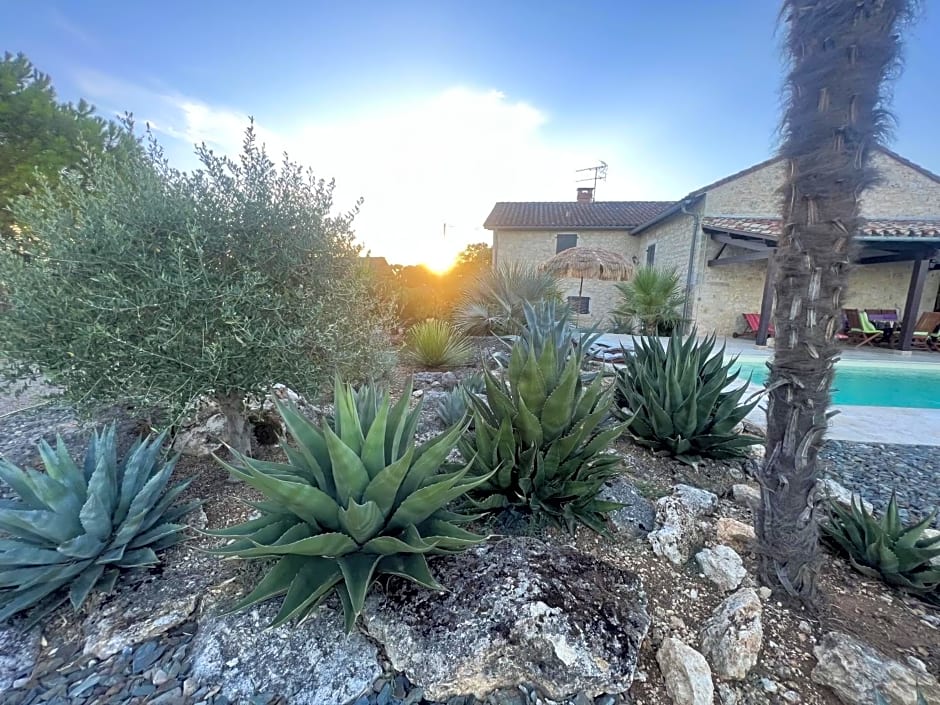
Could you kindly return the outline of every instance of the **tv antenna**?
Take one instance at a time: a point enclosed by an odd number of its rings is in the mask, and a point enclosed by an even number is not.
[[[577,169],[575,173],[592,172],[592,174],[588,175],[584,178],[576,179],[576,183],[592,181],[595,189],[598,181],[606,181],[607,179],[608,164],[602,160],[599,160],[599,165],[587,168]]]

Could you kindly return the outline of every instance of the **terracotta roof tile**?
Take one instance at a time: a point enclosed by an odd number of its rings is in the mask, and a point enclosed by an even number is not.
[[[935,238],[940,236],[940,220],[879,220],[872,219],[865,221],[858,235],[862,237]],[[781,219],[736,217],[703,217],[702,226],[706,229],[776,238],[781,233]]]
[[[651,201],[611,201],[586,203],[572,202],[500,202],[496,204],[484,223],[486,229],[592,228],[629,230],[651,219],[670,206],[673,202]]]

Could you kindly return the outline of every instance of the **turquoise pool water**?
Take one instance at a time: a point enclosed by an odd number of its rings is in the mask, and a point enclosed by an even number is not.
[[[940,364],[908,362],[892,363],[844,361],[837,363],[832,403],[844,405],[897,407],[940,409]],[[765,359],[741,357],[738,361],[743,377],[752,374],[752,383],[763,384],[768,372]]]

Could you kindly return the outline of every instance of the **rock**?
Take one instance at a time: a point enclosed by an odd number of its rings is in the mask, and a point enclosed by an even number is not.
[[[743,680],[749,671],[757,662],[762,645],[763,632],[762,625],[762,607],[757,593],[752,588],[743,588],[734,593],[723,601],[717,608],[715,612],[704,624],[701,637],[703,653],[718,676],[726,679]]]
[[[639,576],[569,548],[525,538],[509,538],[494,544],[481,545],[462,554],[436,560],[432,567],[438,579],[449,591],[435,594],[408,581],[392,581],[386,595],[369,598],[364,614],[368,635],[383,645],[394,670],[403,671],[412,682],[424,687],[427,700],[445,701],[450,697],[472,693],[481,699],[493,690],[531,684],[552,701],[571,698],[581,691],[591,696],[628,690],[633,678],[639,651],[650,624]]]
[[[247,611],[224,615],[209,613],[200,616],[192,654],[192,676],[201,685],[221,685],[221,693],[232,702],[248,702],[257,694],[275,692],[283,696],[289,705],[343,705],[365,692],[382,673],[376,647],[358,632],[346,636],[342,615],[331,609],[319,609],[301,624],[291,624],[272,629],[266,628],[278,611],[279,603],[269,601]]]
[[[667,637],[663,642],[656,656],[661,671],[663,675],[667,692],[672,701],[677,705],[713,705],[714,689],[711,676],[711,671],[704,657],[697,651],[675,638]]]
[[[451,390],[455,388],[459,381],[456,375],[451,371],[445,371],[440,378],[440,385],[446,390]]]
[[[736,589],[747,574],[740,556],[734,549],[724,545],[720,545],[713,548],[707,548],[697,553],[695,557],[700,569],[705,576],[722,590],[726,592]]]
[[[744,484],[736,484],[732,486],[732,494],[734,501],[740,505],[747,507],[754,511],[759,507],[761,500],[761,494],[759,489],[750,485]]]
[[[636,487],[623,477],[618,477],[605,484],[600,493],[600,498],[606,500],[620,503],[624,506],[608,514],[608,518],[618,532],[637,538],[645,536],[655,527],[655,507],[651,501],[639,493]]]
[[[847,509],[851,507],[853,497],[862,502],[862,506],[869,512],[873,512],[874,506],[871,502],[864,500],[859,494],[854,494],[833,479],[825,478],[817,481],[815,489],[815,494],[817,503],[831,499]]]
[[[930,528],[926,528],[923,532],[922,538],[927,539],[934,539],[940,535],[940,530]],[[931,564],[936,566],[940,566],[940,555],[933,557],[930,562]]]
[[[5,692],[8,688],[12,687],[14,682],[31,674],[40,651],[40,629],[35,627],[26,632],[17,624],[0,624],[0,693]]]
[[[161,580],[141,584],[137,589],[120,591],[100,612],[92,612],[83,626],[85,637],[83,654],[105,659],[129,647],[156,637],[189,620],[196,607],[201,585],[200,576],[189,576],[168,569]]]
[[[885,656],[871,647],[844,633],[830,632],[824,635],[814,650],[818,663],[811,673],[812,681],[829,688],[847,705],[875,705],[875,692],[879,691],[889,705],[916,705],[918,687],[928,703],[940,702],[940,685],[935,677],[915,670],[900,662]]]
[[[770,599],[772,595],[772,591],[769,587],[765,586],[761,586],[758,590],[759,595],[762,600],[766,600]]]
[[[699,519],[716,511],[718,502],[717,496],[712,493],[685,485],[676,485],[671,495],[660,498],[656,504],[656,529],[648,535],[648,539],[655,555],[666,558],[679,567],[689,560],[692,552],[703,540]]]
[[[716,537],[719,543],[728,544],[734,544],[745,547],[756,540],[755,530],[751,525],[732,518],[723,517],[718,519],[716,526]]]

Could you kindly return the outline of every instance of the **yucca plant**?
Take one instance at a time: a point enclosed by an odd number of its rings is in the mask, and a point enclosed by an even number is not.
[[[468,412],[469,404],[469,395],[481,394],[484,390],[483,373],[477,372],[461,381],[454,389],[446,392],[439,402],[436,415],[445,426],[450,426],[462,422]]]
[[[616,474],[617,456],[604,453],[608,445],[621,434],[624,424],[603,429],[602,424],[608,417],[613,391],[604,389],[600,375],[588,386],[583,383],[580,372],[584,351],[598,336],[585,335],[574,341],[566,321],[557,319],[555,304],[549,302],[536,308],[525,304],[526,327],[512,347],[507,368],[499,376],[486,369],[484,375],[486,403],[473,397],[474,431],[463,438],[459,446],[465,458],[474,458],[477,471],[488,477],[473,494],[479,506],[489,509],[511,506],[521,507],[573,532],[578,521],[598,532],[606,531],[605,514],[621,505],[596,498],[605,481]]]
[[[744,401],[748,384],[734,385],[740,372],[731,372],[737,358],[724,359],[724,346],[715,352],[715,335],[698,341],[694,330],[687,338],[673,337],[665,349],[657,339],[635,338],[633,352],[625,354],[625,365],[618,371],[615,413],[627,420],[627,432],[641,445],[667,452],[683,462],[694,466],[701,457],[724,459],[742,456],[748,447],[759,443],[761,439],[736,432],[736,427],[758,403],[759,394]]]
[[[455,313],[455,320],[459,329],[469,335],[514,335],[519,333],[525,323],[524,307],[546,301],[562,302],[558,278],[554,275],[519,263],[512,263],[497,268],[484,270],[472,283]]]
[[[43,441],[38,448],[46,472],[21,468],[0,459],[0,477],[19,497],[0,505],[0,530],[8,535],[0,541],[0,621],[42,603],[29,620],[34,623],[68,599],[77,611],[92,591],[111,592],[122,570],[157,565],[157,551],[182,541],[184,525],[174,523],[198,505],[197,501],[172,506],[191,481],[187,480],[167,490],[167,485],[176,463],[176,457],[164,462],[161,454],[165,433],[152,439],[139,439],[119,463],[115,443],[114,425],[91,438],[81,467],[72,460],[60,436],[54,449]],[[67,593],[57,593],[67,587]]]
[[[853,567],[864,575],[879,578],[888,584],[922,596],[933,602],[940,602],[940,566],[933,562],[940,554],[940,536],[929,538],[924,536],[925,530],[931,526],[936,516],[935,512],[913,525],[907,525],[900,520],[895,494],[892,492],[885,514],[879,519],[866,509],[854,495],[849,509],[833,500],[829,500],[830,520],[822,525],[823,534],[846,554]]]
[[[463,365],[469,361],[473,353],[471,345],[450,323],[436,319],[430,319],[416,324],[409,329],[406,335],[406,356],[417,365],[431,368],[448,367]]]
[[[425,555],[457,552],[484,539],[457,526],[476,517],[449,512],[446,505],[487,480],[487,476],[466,478],[469,467],[443,473],[439,472],[465,426],[456,426],[416,448],[414,436],[421,405],[410,411],[411,382],[393,406],[387,393],[366,386],[355,393],[351,386],[335,383],[334,419],[317,426],[291,407],[277,406],[295,446],[283,444],[288,463],[260,461],[236,454],[235,464],[219,461],[234,476],[263,493],[268,500],[254,505],[262,515],[239,525],[207,533],[233,540],[214,552],[225,557],[250,559],[273,558],[277,561],[255,588],[232,609],[242,609],[279,595],[286,595],[272,626],[307,616],[334,590],[343,605],[347,632],[353,628],[373,579],[382,574],[398,575],[434,590],[442,589],[430,573]]]

